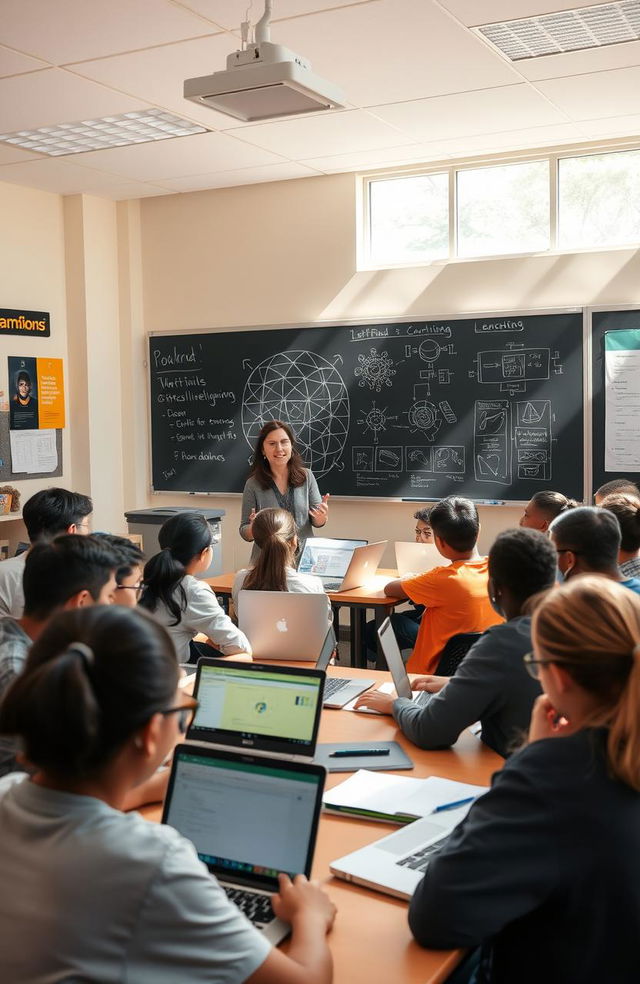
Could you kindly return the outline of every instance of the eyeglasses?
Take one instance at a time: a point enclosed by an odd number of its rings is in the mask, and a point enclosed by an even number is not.
[[[523,661],[527,672],[534,680],[540,680],[539,666],[550,664],[575,666],[580,664],[576,661],[549,658],[545,659],[536,659],[533,652],[523,655]]]
[[[423,529],[415,528],[414,532],[416,536],[425,536],[430,537],[432,536],[432,532],[430,528]]]
[[[144,587],[144,584],[141,582],[135,585],[131,585],[117,584],[115,590],[131,590],[135,591],[137,596],[141,594]]]
[[[192,703],[187,705],[181,705],[162,710],[159,713],[165,717],[174,713],[178,715],[178,727],[181,734],[185,735],[193,722],[196,713],[199,707],[199,701],[194,699]]]

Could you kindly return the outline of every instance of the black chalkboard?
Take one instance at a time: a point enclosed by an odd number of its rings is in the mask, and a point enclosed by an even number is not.
[[[613,330],[640,329],[640,308],[610,311],[593,311],[591,315],[592,361],[592,488],[594,492],[603,484],[616,479],[625,478],[637,481],[640,475],[621,472],[605,471],[605,378],[604,337],[606,332]]]
[[[288,421],[296,432],[306,464],[314,471],[322,492],[350,496],[434,498],[458,492],[480,500],[526,500],[538,489],[554,488],[581,499],[583,495],[583,320],[581,312],[370,324],[231,331],[149,336],[153,487],[155,491],[240,492],[247,477],[255,436],[265,420],[279,418]]]

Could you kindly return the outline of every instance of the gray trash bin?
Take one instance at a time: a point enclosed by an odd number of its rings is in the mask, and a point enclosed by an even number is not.
[[[199,576],[203,578],[215,576],[222,573],[221,523],[226,510],[218,509],[204,509],[177,507],[163,507],[130,511],[125,513],[129,533],[141,535],[143,540],[143,550],[147,560],[161,549],[158,540],[159,530],[165,521],[178,513],[185,512],[197,513],[204,516],[208,521],[211,528],[213,544],[213,555],[210,567]]]

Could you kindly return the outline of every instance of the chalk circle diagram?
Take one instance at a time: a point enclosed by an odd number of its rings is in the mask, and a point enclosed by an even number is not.
[[[443,350],[442,346],[435,340],[428,338],[421,342],[418,349],[418,353],[421,360],[428,363],[434,362],[439,356]]]
[[[442,417],[437,406],[430,402],[425,400],[419,400],[414,403],[408,412],[408,416],[409,426],[411,433],[420,432],[426,441],[434,441],[443,423]]]
[[[369,386],[370,390],[380,393],[384,386],[392,387],[392,377],[396,375],[393,361],[386,351],[380,352],[372,347],[368,355],[358,354],[358,365],[354,371],[354,375],[359,378],[359,387]]]
[[[363,427],[363,433],[372,433],[374,443],[377,444],[380,433],[386,430],[388,422],[398,419],[395,417],[387,417],[388,407],[383,409],[376,406],[375,401],[373,401],[370,410],[364,413],[362,417],[356,422]]]
[[[348,391],[342,377],[334,364],[317,354],[303,349],[277,353],[264,360],[251,371],[244,388],[242,404],[242,425],[246,442],[253,448],[260,430],[267,421],[277,419],[288,422],[295,433],[303,460],[317,477],[324,475],[339,463],[345,447],[350,423],[350,407]]]

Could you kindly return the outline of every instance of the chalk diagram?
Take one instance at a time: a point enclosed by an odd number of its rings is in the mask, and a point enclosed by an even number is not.
[[[406,472],[429,472],[437,474],[464,474],[466,466],[465,456],[466,454],[464,446],[442,445],[444,446],[424,447],[414,446],[405,448]]]
[[[380,393],[384,386],[392,387],[392,377],[396,375],[396,370],[394,366],[394,362],[386,351],[380,352],[372,347],[368,355],[358,354],[358,364],[354,371],[354,375],[359,378],[359,387],[367,386],[373,391]]]
[[[375,449],[371,446],[354,446],[352,449],[352,468],[354,472],[359,472],[370,473],[374,471]]]
[[[477,400],[474,406],[474,473],[477,481],[507,484],[511,483],[511,445],[510,424],[511,406],[508,400],[489,401]]]
[[[375,470],[378,472],[398,472],[402,470],[403,460],[403,448],[400,446],[379,446],[374,450],[376,451]]]
[[[442,344],[434,338],[430,337],[421,341],[419,345],[406,344],[405,349],[405,359],[412,359],[417,358],[427,365],[425,369],[420,369],[418,374],[423,386],[425,396],[430,397],[430,389],[429,382],[437,380],[438,384],[443,385],[450,384],[454,374],[453,369],[442,367],[437,369],[435,364],[442,354],[455,355],[454,343],[450,342]]]
[[[252,448],[261,428],[269,420],[280,419],[290,423],[296,435],[303,459],[317,477],[324,475],[333,467],[343,468],[339,461],[345,448],[350,422],[350,405],[347,387],[335,364],[315,353],[303,349],[273,354],[251,370],[244,389],[242,404],[242,423],[245,439]],[[336,361],[341,363],[341,356],[336,356]]]
[[[514,447],[518,478],[545,481],[552,479],[552,413],[550,401],[531,401],[516,403],[516,422],[514,430]]]
[[[498,384],[501,391],[511,395],[526,393],[528,383],[550,380],[552,373],[560,376],[563,372],[563,366],[558,352],[546,347],[530,348],[514,342],[508,342],[504,349],[479,351],[475,360],[476,370],[468,374],[483,384]]]
[[[375,401],[373,401],[370,410],[363,415],[357,422],[357,423],[363,427],[363,433],[372,433],[374,444],[378,443],[380,433],[385,431],[389,422],[397,420],[397,416],[387,416],[388,407],[383,409],[376,406]]]

